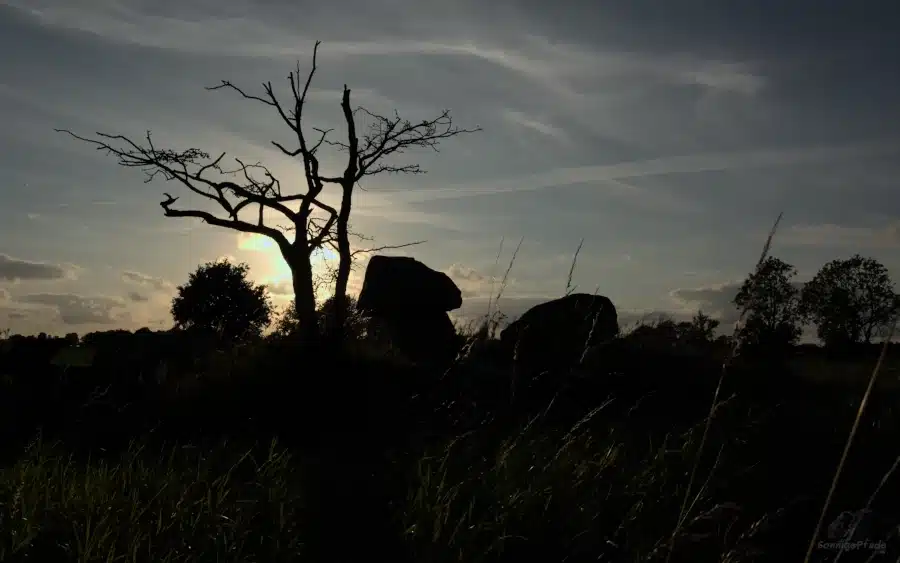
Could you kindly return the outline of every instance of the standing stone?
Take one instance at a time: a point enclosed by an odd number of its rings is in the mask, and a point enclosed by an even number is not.
[[[506,356],[511,359],[515,354],[515,364],[518,369],[535,373],[556,368],[565,368],[577,364],[586,348],[591,349],[616,337],[619,331],[616,308],[606,296],[577,293],[540,304],[530,309],[502,331],[500,340]]]
[[[450,359],[456,352],[457,343],[456,332],[447,312],[458,308],[463,304],[461,291],[448,275],[430,268],[412,257],[397,257],[376,255],[369,260],[357,306],[360,312],[378,322],[388,333],[394,345],[413,361],[441,362]]]

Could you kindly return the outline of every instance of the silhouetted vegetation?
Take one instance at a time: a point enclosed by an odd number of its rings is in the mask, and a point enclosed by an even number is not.
[[[741,310],[746,312],[745,324],[736,335],[743,347],[754,348],[758,353],[763,351],[773,354],[781,354],[790,346],[796,344],[801,334],[802,320],[800,316],[800,292],[791,280],[796,274],[795,268],[779,259],[771,256],[765,259],[756,270],[744,282],[734,300],[735,305]]]
[[[370,329],[368,319],[361,315],[356,308],[357,299],[351,296],[345,302],[346,310],[344,314],[345,332],[345,337],[351,340],[357,340],[364,337]],[[293,299],[284,309],[276,321],[273,330],[275,335],[284,337],[293,336],[300,334],[300,320]],[[317,312],[317,320],[320,333],[324,335],[328,332],[328,327],[333,323],[336,316],[335,311],[336,301],[334,297],[330,297],[322,303]]]
[[[893,320],[898,307],[897,297],[886,268],[874,259],[855,255],[847,260],[835,260],[822,267],[812,280],[804,285],[802,299],[803,311],[807,318],[816,324],[818,337],[828,346],[839,348],[861,343],[871,343],[874,336],[884,336]]]
[[[860,416],[853,446],[813,547],[814,560],[834,559],[839,541],[851,537],[857,546],[841,556],[849,561],[896,550],[899,515],[894,504],[897,431],[895,344],[887,345],[880,381],[860,411],[867,372],[874,368],[880,344],[861,345],[839,359],[810,344],[794,345],[802,322],[791,265],[767,256],[734,299],[745,307],[745,324],[734,339],[716,333],[717,321],[700,312],[689,322],[663,318],[619,335],[576,363],[533,373],[515,368],[483,326],[460,336],[468,342],[448,367],[412,363],[366,328],[368,319],[349,309],[355,327],[341,345],[300,341],[289,314],[268,337],[223,339],[204,330],[114,331],[61,337],[11,335],[3,340],[1,408],[4,462],[0,477],[0,560],[259,561],[313,560],[506,561],[534,560],[695,561],[801,560],[822,509],[851,424]],[[253,333],[267,325],[270,312],[263,288],[246,281],[247,267],[221,262],[201,265],[172,301],[180,325],[216,327],[233,336]],[[818,283],[815,294],[821,304],[848,285]],[[870,510],[854,532],[837,516]],[[334,300],[319,308],[319,322],[327,322]],[[878,274],[878,288],[892,288],[891,281]],[[826,365],[841,372],[827,377],[819,369]],[[893,308],[875,327],[893,322]],[[876,262],[866,260],[869,271],[881,272]]]
[[[204,264],[191,274],[187,283],[178,287],[176,297],[172,300],[171,313],[177,329],[207,332],[215,335],[223,342],[233,343],[261,336],[272,320],[273,308],[265,286],[253,284],[247,277],[249,266],[245,264],[233,264],[224,260]]]

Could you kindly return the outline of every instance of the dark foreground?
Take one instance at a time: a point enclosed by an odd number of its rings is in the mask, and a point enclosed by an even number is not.
[[[165,369],[145,352],[100,354],[91,368],[59,368],[47,363],[48,351],[6,356],[0,408],[4,448],[0,480],[0,561],[667,561],[802,561],[862,397],[866,381],[817,381],[797,362],[739,362],[726,373],[701,451],[700,447],[721,370],[721,350],[650,351],[619,342],[608,349],[598,367],[522,378],[476,354],[445,373],[412,366],[394,358],[357,349],[305,349],[272,340],[229,352],[171,361]],[[895,391],[879,385],[861,423],[813,555],[812,561],[894,561],[900,552],[898,488],[891,469],[900,454]],[[843,554],[837,544],[850,530],[849,517],[867,510]],[[865,370],[875,365],[874,353],[853,360]]]

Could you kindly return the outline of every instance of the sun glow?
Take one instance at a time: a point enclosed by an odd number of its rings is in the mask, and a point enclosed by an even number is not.
[[[238,249],[256,254],[251,263],[251,275],[260,282],[273,286],[290,286],[292,279],[292,272],[282,256],[277,244],[269,238],[261,235],[253,234],[241,234],[238,239]],[[314,253],[311,258],[314,275],[321,275],[325,270],[326,262],[331,262],[338,256],[331,249],[325,249]],[[332,290],[330,286],[324,285],[317,290],[317,299],[320,303],[331,295]]]

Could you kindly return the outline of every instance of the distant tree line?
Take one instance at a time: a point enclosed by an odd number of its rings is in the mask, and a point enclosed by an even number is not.
[[[900,308],[900,300],[886,267],[875,259],[863,257],[857,254],[847,259],[830,261],[809,282],[796,282],[797,268],[776,257],[767,257],[745,280],[732,302],[742,313],[741,323],[734,335],[743,350],[777,354],[797,344],[806,325],[814,325],[819,339],[829,349],[844,349],[886,336]],[[248,265],[218,261],[201,265],[179,289],[172,303],[171,312],[178,330],[200,330],[218,335],[223,341],[234,342],[261,335],[274,322],[274,333],[282,337],[300,332],[303,321],[292,302],[277,319],[265,286],[253,284],[248,278]],[[638,328],[638,333],[652,331],[656,338],[672,343],[687,344],[714,341],[719,322],[700,311],[691,321],[678,323],[665,318],[651,327]],[[335,314],[336,300],[329,299],[317,310],[317,330],[324,333],[333,317],[342,316],[347,325],[349,336],[359,337],[367,333],[367,322],[355,310],[355,301],[349,300],[342,315]]]
[[[900,308],[900,300],[886,267],[877,261],[857,254],[847,259],[830,261],[809,282],[796,282],[797,268],[776,257],[768,257],[746,278],[732,302],[743,315],[734,336],[741,351],[768,355],[784,353],[799,342],[804,326],[813,325],[822,344],[830,350],[846,350],[887,336]],[[294,300],[277,316],[266,286],[249,280],[249,265],[221,260],[200,265],[178,289],[169,309],[174,320],[173,329],[213,338],[221,344],[228,345],[260,338],[271,325],[275,336],[290,336],[304,331]],[[691,321],[677,322],[670,318],[639,327],[631,333],[633,337],[666,345],[694,345],[727,340],[725,336],[715,337],[720,322],[699,311]],[[333,298],[325,301],[317,311],[316,329],[323,334],[336,317],[342,317],[348,337],[361,338],[373,328],[356,310],[354,298],[345,301],[345,311],[339,315],[335,309],[337,301]],[[64,338],[70,345],[79,343],[78,334],[70,333]],[[90,345],[91,335],[86,335],[80,342]],[[47,340],[48,336],[41,332],[37,340]]]
[[[743,321],[736,335],[741,346],[762,351],[776,352],[797,343],[805,325],[814,325],[819,339],[826,348],[844,350],[859,344],[869,344],[876,338],[887,336],[900,308],[900,297],[894,290],[894,285],[885,266],[876,260],[856,254],[847,259],[838,259],[825,264],[811,280],[805,283],[794,282],[798,270],[777,257],[768,257],[745,280],[733,301],[743,315]]]

